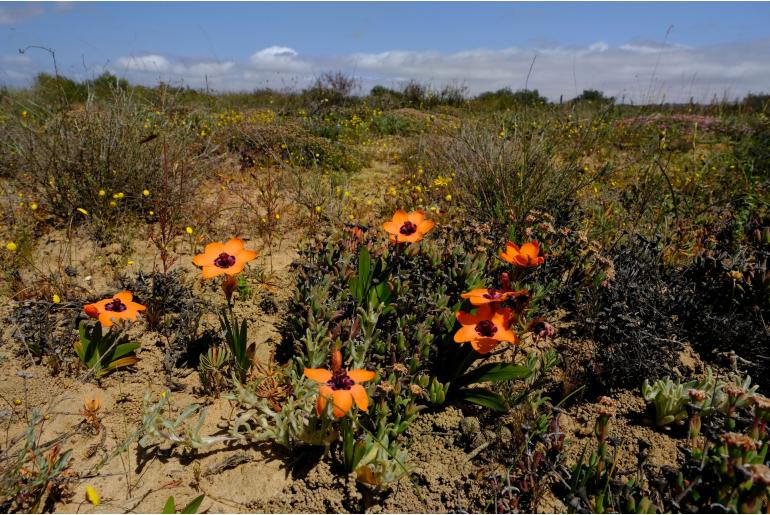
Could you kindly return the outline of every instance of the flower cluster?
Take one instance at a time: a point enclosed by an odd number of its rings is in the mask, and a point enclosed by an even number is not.
[[[475,313],[459,311],[455,316],[462,327],[454,336],[455,343],[470,343],[474,350],[482,355],[487,354],[496,348],[499,343],[507,342],[517,346],[520,337],[511,329],[512,325],[523,320],[523,312],[529,302],[530,294],[527,289],[515,290],[511,288],[510,279],[508,273],[503,273],[501,277],[502,289],[486,288],[478,288],[462,294],[461,297],[469,300],[472,306],[477,307]],[[544,262],[544,257],[539,255],[539,242],[532,241],[519,246],[511,242],[507,243],[506,250],[500,252],[499,257],[519,269],[525,269],[537,266]],[[553,327],[539,318],[529,326],[536,338],[553,335]]]

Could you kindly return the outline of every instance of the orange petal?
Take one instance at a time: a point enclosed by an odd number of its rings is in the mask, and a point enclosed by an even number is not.
[[[432,230],[435,224],[432,220],[425,220],[418,224],[417,225],[417,232],[424,235],[425,234]]]
[[[224,251],[224,244],[220,242],[213,242],[206,245],[204,249],[204,254],[209,255],[216,257]]]
[[[113,298],[117,298],[118,299],[122,302],[127,305],[133,300],[133,296],[131,292],[127,291],[121,291],[113,296]]]
[[[457,320],[463,325],[474,325],[483,320],[491,319],[495,312],[489,304],[483,304],[477,308],[475,315],[461,311],[456,313]]]
[[[499,343],[498,341],[492,338],[480,338],[471,342],[472,347],[480,354],[487,354],[493,350]]]
[[[100,313],[98,317],[99,321],[103,327],[111,327],[113,324],[113,319],[114,317],[112,312],[110,312],[104,311],[106,312]]]
[[[369,399],[366,391],[360,384],[356,384],[351,387],[350,392],[352,397],[359,409],[363,411],[368,411],[368,407]]]
[[[393,221],[388,221],[383,224],[383,229],[390,234],[397,235],[401,234],[400,233],[400,226],[396,223]]]
[[[420,210],[416,210],[408,214],[408,219],[414,224],[418,226],[425,220],[425,213]]]
[[[458,343],[463,343],[472,341],[478,338],[478,334],[475,329],[475,325],[464,325],[454,334],[454,341]]]
[[[228,254],[234,256],[244,249],[244,242],[239,238],[233,238],[226,242],[223,246],[223,252]]]
[[[216,256],[204,253],[205,254],[199,254],[194,256],[192,260],[193,264],[200,267],[207,266],[212,266]]]
[[[340,418],[347,414],[352,406],[353,399],[350,390],[334,390],[332,395],[333,413],[335,417]]]
[[[232,276],[237,275],[242,272],[247,262],[240,261],[240,262],[236,260],[235,264],[231,267],[222,269],[227,275]]]
[[[305,377],[320,383],[327,383],[332,377],[332,372],[328,370],[319,368],[315,369],[311,368],[305,368],[303,373]]]
[[[486,288],[477,288],[465,293],[462,293],[461,296],[462,298],[469,299],[473,297],[480,297],[488,293],[488,289]]]
[[[409,216],[405,211],[401,210],[397,210],[394,214],[392,220],[399,228],[403,225],[403,223],[409,219]]]
[[[236,262],[241,262],[245,263],[250,261],[256,258],[258,254],[256,251],[244,249],[240,251],[235,255],[236,259]]]
[[[114,320],[125,320],[136,321],[137,314],[135,310],[127,309],[121,312],[108,312]]]
[[[499,340],[499,341],[503,341],[508,342],[515,345],[518,344],[518,337],[515,332],[509,329],[501,329],[495,334],[495,338]]]
[[[203,266],[202,271],[202,275],[204,279],[210,279],[217,276],[225,273],[225,269],[212,265],[210,266]]]
[[[502,308],[497,310],[491,318],[491,321],[500,329],[508,329],[510,322],[512,312],[510,308]]]
[[[523,254],[519,254],[514,257],[511,262],[515,265],[522,268],[526,268],[529,267],[529,258]]]
[[[316,407],[317,413],[319,416],[324,413],[328,402],[328,398],[332,397],[333,392],[332,388],[327,385],[322,385],[319,389],[319,396],[317,400]]]
[[[146,310],[146,306],[140,304],[135,302],[131,302],[128,306],[129,308],[134,310],[137,311],[141,311]]]
[[[522,253],[532,258],[536,258],[539,252],[539,243],[532,241],[534,242],[529,242],[522,245],[521,249],[521,253]]]
[[[347,374],[353,381],[357,383],[364,382],[372,380],[376,376],[375,372],[366,370],[350,370]]]

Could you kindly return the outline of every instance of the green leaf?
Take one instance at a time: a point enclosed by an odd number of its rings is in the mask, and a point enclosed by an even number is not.
[[[529,377],[533,371],[524,366],[502,363],[488,363],[478,367],[458,378],[453,382],[457,386],[465,386],[470,384],[486,382],[497,382],[515,379],[523,379]]]
[[[456,392],[457,397],[468,402],[472,403],[498,411],[506,411],[506,406],[502,398],[496,394],[485,389],[479,388],[470,388],[468,389],[462,389]]]
[[[358,304],[362,304],[369,300],[370,291],[372,279],[371,257],[366,246],[362,246],[358,255],[358,267],[357,274],[349,280],[349,286],[350,290]]]
[[[195,498],[180,511],[180,513],[185,514],[192,514],[196,513],[202,502],[205,497],[205,494],[201,494],[201,495]]]
[[[132,342],[128,343],[117,345],[111,357],[111,361],[113,361],[125,356],[126,356],[141,346],[136,342]]]
[[[371,278],[371,257],[369,252],[366,246],[361,246],[358,257],[358,275],[363,279],[365,283],[369,282]]]
[[[165,504],[161,513],[164,514],[176,514],[175,501],[173,496],[169,496]]]

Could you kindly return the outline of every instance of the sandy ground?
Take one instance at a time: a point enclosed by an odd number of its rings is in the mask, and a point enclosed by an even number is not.
[[[382,494],[357,485],[354,478],[331,469],[316,450],[290,456],[275,446],[260,444],[217,445],[195,453],[174,452],[166,447],[142,449],[132,437],[142,421],[142,400],[147,391],[155,401],[167,387],[172,387],[171,402],[177,409],[196,402],[208,410],[202,434],[225,433],[233,410],[229,401],[204,394],[196,368],[178,369],[170,381],[163,363],[165,351],[163,339],[137,325],[130,332],[142,344],[137,354],[141,361],[131,369],[119,370],[99,380],[82,380],[83,371],[70,366],[56,372],[45,363],[34,363],[22,350],[10,317],[15,301],[0,308],[0,318],[4,321],[0,335],[0,419],[2,451],[15,450],[34,409],[44,417],[38,441],[45,447],[73,450],[71,468],[76,478],[70,485],[70,497],[55,506],[56,512],[159,512],[170,494],[180,507],[202,493],[206,495],[200,510],[208,512],[337,512],[365,510],[372,512],[428,512],[490,510],[489,474],[501,471],[500,457],[483,452],[461,429],[468,414],[455,407],[422,414],[409,430],[409,464],[413,473]],[[71,288],[85,296],[110,295],[119,272],[130,275],[156,267],[155,250],[142,242],[127,250],[117,245],[102,247],[85,238],[53,230],[38,244],[35,262],[42,271],[57,271],[65,261],[78,269]],[[288,240],[273,255],[269,288],[250,277],[255,296],[238,302],[237,312],[250,320],[251,339],[257,344],[257,361],[267,363],[279,338],[277,327],[292,291],[291,262],[296,258],[296,241]],[[639,453],[646,448],[648,465],[657,468],[681,461],[677,438],[646,426],[637,417],[645,407],[638,392],[611,392],[622,406],[610,432],[621,443],[624,462],[618,464],[621,473],[634,474]],[[585,446],[594,444],[592,429],[596,414],[593,399],[582,399],[561,414],[561,427],[567,435],[567,458],[574,461]],[[565,393],[574,389],[591,370],[591,358],[597,350],[591,342],[560,339],[554,342],[566,364],[557,379]],[[222,295],[214,285],[200,281],[186,245],[179,245],[176,265],[199,296],[215,304]],[[95,395],[101,397],[99,432],[94,431],[84,422],[83,401]],[[567,511],[567,507],[547,488],[537,509],[541,511]],[[384,180],[393,172],[387,163],[375,163],[375,168],[363,171],[361,178]],[[74,324],[60,328],[63,346],[71,348],[77,337]],[[85,497],[85,485],[93,486],[101,495],[101,505],[93,506]],[[682,354],[682,369],[697,369],[696,356]],[[65,301],[58,309],[70,308],[73,321],[83,304]],[[278,309],[267,314],[258,299],[269,296]],[[203,329],[218,327],[214,315],[203,315]],[[501,421],[515,434],[518,430],[512,418]],[[256,267],[269,268],[266,257],[256,261]],[[360,182],[352,183],[353,190],[364,188]],[[255,241],[247,241],[247,247],[258,248]],[[237,225],[241,220],[230,220],[226,225]]]

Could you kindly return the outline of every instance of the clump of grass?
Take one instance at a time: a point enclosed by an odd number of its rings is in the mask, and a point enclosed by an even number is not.
[[[191,119],[174,112],[173,98],[166,98],[163,104],[155,108],[143,104],[126,92],[118,91],[110,102],[89,101],[67,111],[55,111],[36,105],[24,110],[25,115],[8,127],[8,134],[3,143],[4,151],[14,156],[12,176],[21,192],[31,190],[45,202],[47,211],[64,223],[80,213],[90,221],[88,225],[99,238],[106,239],[117,230],[120,222],[129,213],[146,215],[153,210],[159,192],[163,191],[185,202],[202,178],[212,154],[206,139],[201,138],[191,125]]]
[[[425,142],[421,161],[430,163],[436,171],[454,175],[454,183],[458,190],[458,200],[470,209],[470,215],[483,220],[509,220],[519,227],[531,211],[547,208],[559,218],[558,211],[571,210],[577,193],[592,181],[598,179],[597,174],[586,174],[575,155],[563,156],[559,151],[558,142],[546,128],[529,129],[520,124],[499,120],[497,124],[485,121],[473,121],[463,124],[456,133],[439,137],[439,141]]]

